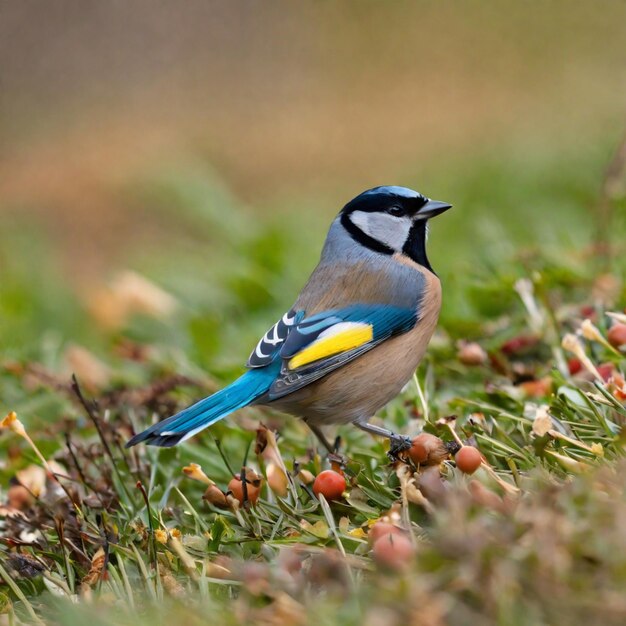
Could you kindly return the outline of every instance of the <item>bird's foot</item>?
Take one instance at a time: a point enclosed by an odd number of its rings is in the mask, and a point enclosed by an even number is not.
[[[344,469],[347,464],[349,460],[346,456],[336,451],[336,452],[327,454],[327,458],[330,463],[332,468],[337,471],[341,469]]]
[[[387,454],[391,461],[397,461],[401,453],[411,448],[412,444],[412,441],[410,437],[405,435],[399,435],[394,433],[389,437],[390,441],[390,448]]]
[[[455,441],[446,441],[448,442],[444,442],[444,447],[446,448],[448,452],[451,456],[455,456],[457,452],[461,449],[461,445],[459,444]]]

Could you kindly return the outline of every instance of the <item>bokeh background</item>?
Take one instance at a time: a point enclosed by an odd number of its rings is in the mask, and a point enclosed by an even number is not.
[[[299,0],[0,0],[0,625],[33,622],[27,608],[54,624],[102,626],[221,623],[301,625],[404,624],[626,624],[625,443],[624,327],[611,326],[606,311],[623,313],[626,302],[626,2],[622,0],[463,0]],[[444,285],[441,322],[412,384],[375,418],[399,433],[425,432],[477,446],[488,462],[470,479],[449,461],[443,470],[387,466],[384,442],[352,428],[339,428],[350,494],[328,507],[297,486],[282,502],[265,487],[257,507],[216,511],[202,500],[205,485],[185,477],[181,468],[199,462],[220,492],[244,464],[266,475],[279,458],[253,454],[259,420],[277,432],[281,463],[317,474],[327,466],[303,423],[250,406],[178,448],[122,447],[132,434],[235,379],[260,335],[289,308],[317,260],[328,225],[343,205],[364,189],[382,184],[407,185],[455,207],[432,223],[428,254]],[[399,511],[418,551],[411,574],[393,577],[368,559],[373,519]],[[585,331],[619,339],[621,353],[596,338],[581,347],[571,335]],[[30,445],[55,466],[55,483]],[[70,381],[74,372],[87,401],[80,400]],[[399,549],[397,562],[399,571],[413,554]]]
[[[429,253],[445,284],[444,326],[471,334],[471,316],[487,312],[505,296],[480,290],[484,275],[525,273],[535,253],[584,266],[594,230],[594,215],[606,167],[620,142],[626,118],[626,4],[554,1],[533,4],[514,2],[299,2],[262,1],[112,2],[0,1],[0,331],[5,355],[33,355],[55,368],[81,369],[67,352],[70,343],[107,355],[118,339],[157,341],[190,356],[192,362],[219,372],[238,368],[257,337],[291,303],[315,263],[328,223],[344,203],[362,190],[380,184],[406,184],[456,207],[433,225]],[[612,231],[624,232],[619,214]]]

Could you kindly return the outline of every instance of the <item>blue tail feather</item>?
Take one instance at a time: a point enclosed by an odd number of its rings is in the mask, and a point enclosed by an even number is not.
[[[177,414],[158,423],[131,438],[125,446],[130,447],[142,442],[151,445],[166,447],[172,447],[192,436],[201,430],[215,423],[238,409],[250,404],[256,399],[268,391],[277,374],[277,367],[273,364],[270,366],[249,371],[225,388],[185,409]]]

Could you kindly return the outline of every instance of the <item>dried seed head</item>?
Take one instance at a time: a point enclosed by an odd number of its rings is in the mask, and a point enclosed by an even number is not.
[[[182,468],[183,473],[188,477],[208,485],[212,485],[215,484],[203,471],[200,465],[195,463],[190,463],[190,464]]]
[[[204,500],[217,507],[225,509],[229,508],[229,504],[225,493],[220,490],[214,483],[208,487],[203,496],[202,496]]]
[[[305,484],[309,484],[311,483],[315,480],[315,476],[310,471],[305,469],[301,469],[298,474],[298,478]]]
[[[0,429],[8,428],[17,434],[23,437],[26,435],[26,431],[23,425],[17,417],[17,415],[13,410],[7,414],[7,416],[0,421]]]
[[[581,324],[580,329],[583,336],[586,340],[602,343],[606,341],[602,335],[599,330],[593,323],[590,319],[585,319]]]
[[[586,354],[581,342],[574,334],[569,333],[563,336],[561,344],[565,350],[575,355],[586,369],[597,379],[601,381],[602,377],[598,370]]]
[[[271,462],[267,464],[266,472],[268,485],[269,485],[273,492],[282,497],[287,496],[288,486],[288,478],[284,471],[276,463]]]

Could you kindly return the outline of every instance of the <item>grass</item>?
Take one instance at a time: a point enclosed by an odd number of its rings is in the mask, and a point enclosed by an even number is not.
[[[348,486],[343,500],[330,503],[315,497],[301,470],[317,474],[330,463],[303,424],[264,409],[248,408],[176,449],[122,448],[131,433],[223,385],[239,372],[248,349],[285,308],[314,261],[328,216],[310,217],[305,229],[288,215],[257,217],[203,172],[165,172],[120,190],[128,202],[155,207],[168,234],[167,245],[138,252],[131,265],[176,297],[174,302],[147,282],[135,282],[130,294],[121,280],[79,299],[45,259],[45,236],[37,245],[38,257],[24,253],[26,240],[9,227],[2,236],[6,271],[0,289],[4,329],[0,392],[6,411],[15,410],[35,448],[13,421],[0,437],[2,499],[0,612],[5,623],[122,624],[154,623],[371,624],[485,624],[623,623],[626,613],[622,590],[626,579],[624,447],[624,353],[581,335],[582,320],[592,318],[601,337],[606,337],[610,311],[623,311],[626,300],[623,256],[603,270],[590,247],[591,213],[608,150],[598,148],[584,159],[535,157],[543,165],[541,178],[528,159],[477,162],[450,186],[459,217],[434,225],[431,243],[434,266],[441,268],[446,300],[441,326],[413,383],[377,417],[394,428],[413,435],[421,430],[478,447],[486,461],[471,478],[446,459],[437,475],[409,463],[389,464],[384,443],[348,427],[339,430]],[[208,479],[224,492],[234,473],[250,466],[266,478],[270,464],[287,468],[288,488],[273,491],[265,481],[257,504],[216,506],[204,497]],[[372,556],[367,533],[381,517],[408,528],[415,555],[396,568],[384,568]],[[591,365],[573,376],[562,338],[574,332]],[[277,433],[277,445],[264,448],[260,422]],[[479,342],[479,364],[469,364],[465,342]],[[193,480],[182,470],[199,463],[207,479]],[[617,251],[624,224],[615,224]]]

